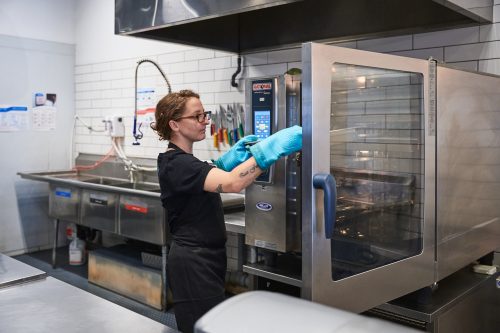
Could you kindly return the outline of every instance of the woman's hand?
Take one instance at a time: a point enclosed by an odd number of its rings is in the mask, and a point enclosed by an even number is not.
[[[250,142],[254,142],[258,140],[258,137],[255,135],[249,135],[242,138],[228,151],[218,159],[213,162],[218,168],[228,172],[233,170],[235,167],[249,159],[252,155],[246,147],[246,144]]]

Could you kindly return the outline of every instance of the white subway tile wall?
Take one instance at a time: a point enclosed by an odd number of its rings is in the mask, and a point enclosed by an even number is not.
[[[221,104],[244,103],[244,78],[281,74],[294,67],[300,68],[301,49],[297,48],[254,53],[243,56],[242,71],[238,77],[239,88],[233,88],[229,82],[236,69],[238,57],[231,53],[199,48],[183,47],[179,51],[156,55],[143,55],[147,58],[157,61],[165,72],[174,90],[192,89],[200,93],[206,109],[213,110]],[[143,125],[144,137],[140,146],[131,146],[132,141],[131,136],[134,108],[134,74],[136,63],[139,59],[121,59],[115,61],[81,65],[75,67],[75,79],[76,113],[81,119],[97,128],[103,128],[102,119],[106,116],[116,114],[124,116],[126,129],[125,150],[126,154],[153,158],[164,149],[166,143],[158,141],[156,136],[152,130]],[[500,23],[487,25],[411,35],[336,43],[336,45],[424,59],[431,57],[467,70],[478,70],[496,74],[500,74]],[[106,136],[102,133],[89,133],[81,123],[76,123],[74,153],[88,152],[106,153],[112,145],[103,138],[91,140],[92,136]],[[138,87],[150,87],[155,88],[157,100],[167,93],[166,85],[154,66],[146,63],[139,68]],[[194,154],[202,159],[217,158],[221,153],[210,144],[211,139],[208,134],[206,142],[195,145]],[[494,14],[494,22],[498,22],[500,17],[500,6],[495,1]],[[225,151],[228,147],[221,146],[221,151]]]
[[[455,45],[477,43],[479,42],[479,26],[475,27],[471,27],[459,29],[450,30],[446,31],[440,31],[428,33],[419,34],[414,36],[413,47],[417,49],[439,47],[451,45]]]
[[[268,52],[256,53],[243,57],[243,68],[238,80],[239,88],[232,87],[230,80],[237,67],[237,56],[230,53],[198,48],[187,48],[180,51],[157,55],[145,55],[146,58],[156,61],[164,71],[174,91],[191,88],[200,94],[206,110],[215,110],[221,105],[236,103],[244,103],[244,77],[280,74],[285,73],[290,67],[300,67],[300,48]],[[138,59],[124,59],[111,62],[80,65],[75,68],[76,113],[81,120],[97,129],[104,129],[103,118],[112,115],[123,115],[127,134],[124,141],[125,153],[130,156],[156,158],[157,154],[165,149],[166,142],[160,142],[156,134],[146,125],[140,129],[145,133],[140,146],[133,146],[132,134],[134,111],[134,73]],[[111,141],[104,132],[91,132],[80,122],[75,122],[75,153],[92,153],[105,154],[111,147]],[[156,101],[167,93],[166,84],[155,67],[145,62],[138,69],[138,88],[155,88]],[[201,159],[216,158],[230,147],[221,144],[220,150],[213,147],[213,142],[207,127],[207,140],[194,144],[194,155]]]
[[[408,50],[402,51],[392,52],[392,54],[401,56],[408,57],[423,59],[428,59],[431,57],[435,59],[440,62],[443,62],[444,58],[444,49],[441,47],[438,47],[434,48],[430,48],[414,50]]]
[[[173,90],[192,89],[199,93],[207,110],[215,110],[221,104],[244,103],[244,79],[248,78],[285,73],[289,68],[301,68],[301,49],[295,48],[243,55],[242,70],[237,79],[238,88],[233,88],[230,83],[231,77],[236,70],[237,56],[231,53],[194,47],[184,47],[174,52],[143,56],[158,62],[170,81]],[[167,143],[158,141],[157,137],[151,129],[143,125],[144,138],[139,146],[131,146],[133,141],[131,137],[134,111],[134,74],[136,63],[139,59],[120,59],[115,61],[80,65],[75,67],[75,79],[76,113],[81,119],[97,128],[103,128],[102,118],[106,116],[117,114],[124,116],[126,129],[125,150],[127,155],[155,158]],[[467,70],[478,70],[500,75],[500,23],[411,35],[334,43],[340,46],[389,53],[404,56],[425,59],[431,56],[436,59]],[[77,122],[75,131],[74,148],[75,153],[106,153],[112,146],[104,133],[90,133],[81,123]],[[155,88],[157,101],[168,91],[163,79],[151,64],[143,64],[139,69],[138,87]],[[229,147],[222,145],[220,151],[213,147],[211,138],[207,130],[206,142],[195,144],[194,155],[202,159],[216,158]],[[495,1],[494,14],[494,22],[500,22],[500,2]]]
[[[237,56],[231,53],[192,47],[184,47],[173,52],[154,55],[145,54],[144,57],[157,61],[167,76],[174,91],[182,89],[191,89],[200,93],[202,101],[207,110],[215,110],[218,106],[233,103],[244,103],[244,80],[248,78],[285,73],[288,69],[301,66],[301,52],[300,48],[245,54],[242,59],[242,71],[237,79],[238,88],[231,87],[230,79],[237,67]],[[133,146],[132,129],[134,110],[134,72],[138,59],[117,59],[116,61],[78,65],[75,69],[75,77],[76,115],[89,124],[98,129],[103,129],[103,117],[116,114],[124,117],[126,132],[124,143],[125,153],[130,156],[156,158],[157,154],[165,149],[167,143],[159,141],[154,132],[146,125],[140,129],[145,133],[140,146]],[[425,59],[431,56],[436,59],[467,70],[478,70],[500,75],[500,23],[486,25],[419,34],[374,39],[332,43],[334,45]],[[110,139],[102,132],[90,133],[81,122],[75,122],[74,141],[75,156],[79,153],[106,154],[111,148]],[[167,89],[163,79],[151,64],[143,64],[139,69],[138,87],[155,89],[157,101],[166,94]],[[208,127],[206,141],[194,144],[194,155],[201,159],[216,158],[229,147],[222,145],[220,151],[213,147]],[[494,15],[494,22],[500,22],[500,2],[495,0]],[[415,152],[395,149],[390,142],[388,148],[398,154],[412,154]],[[234,267],[236,259],[230,256],[230,265]],[[230,255],[234,255],[237,251],[229,251]],[[356,103],[352,103],[349,107],[356,107]],[[237,237],[231,234],[229,240]]]
[[[370,51],[381,52],[390,52],[408,50],[412,49],[412,35],[403,35],[405,36],[400,36],[383,38],[366,40],[362,40],[357,42],[357,48]]]

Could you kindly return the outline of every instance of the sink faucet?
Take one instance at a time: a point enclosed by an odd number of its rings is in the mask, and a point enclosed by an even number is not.
[[[152,60],[148,59],[142,59],[137,62],[137,65],[135,71],[135,108],[134,115],[133,132],[133,136],[135,140],[132,145],[140,145],[138,140],[142,139],[143,135],[140,129],[142,124],[141,122],[137,128],[137,86],[138,70],[140,65],[146,62],[153,64],[158,70],[164,79],[167,85],[168,89],[168,93],[171,93],[171,86],[166,76],[162,70],[157,63]]]
[[[136,183],[137,179],[136,174],[135,176],[136,171],[134,171],[131,167],[129,170],[129,181],[132,183]]]

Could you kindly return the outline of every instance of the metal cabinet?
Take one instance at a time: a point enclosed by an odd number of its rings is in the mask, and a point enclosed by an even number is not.
[[[81,190],[77,187],[76,187],[65,184],[50,183],[49,204],[49,216],[53,218],[59,219],[71,222],[78,223],[79,219],[80,200]]]
[[[119,201],[119,234],[128,237],[156,244],[161,245],[165,244],[166,233],[165,228],[165,211],[161,204],[161,201],[155,198],[142,197],[122,194]]]
[[[110,192],[106,192],[84,189],[82,190],[81,211],[81,215],[80,224],[86,226],[115,233],[117,232],[117,212],[118,194]]]

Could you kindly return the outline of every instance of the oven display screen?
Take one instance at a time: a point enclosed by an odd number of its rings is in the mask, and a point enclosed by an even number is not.
[[[254,134],[257,135],[258,139],[261,140],[266,138],[270,136],[271,134],[271,111],[269,110],[257,110],[259,111],[254,111]]]

